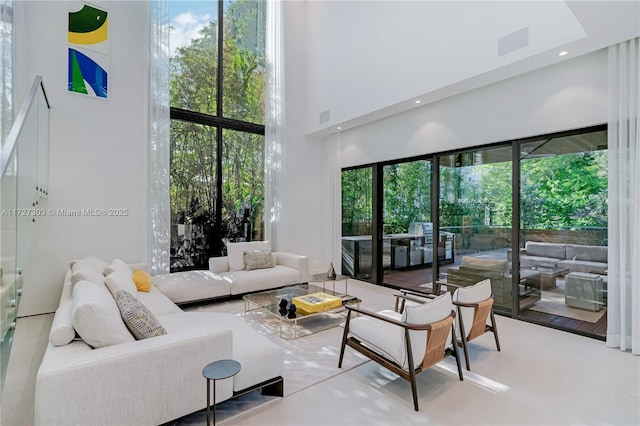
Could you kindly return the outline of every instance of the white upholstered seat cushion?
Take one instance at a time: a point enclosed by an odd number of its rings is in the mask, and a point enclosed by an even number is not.
[[[363,316],[351,319],[349,328],[350,332],[364,344],[374,350],[391,359],[404,369],[408,369],[408,360],[405,346],[404,329],[405,328],[370,317]],[[450,315],[452,308],[451,293],[445,293],[435,299],[426,299],[425,303],[414,306],[407,306],[402,314],[388,310],[377,312],[380,314],[396,320],[412,324],[425,324],[439,321]],[[411,331],[410,335],[414,364],[418,366],[424,356],[426,347],[427,331]]]
[[[177,272],[165,274],[156,275],[152,277],[152,281],[153,287],[157,287],[160,292],[169,298],[172,302],[176,303],[189,302],[231,295],[231,280],[222,276],[207,270],[194,270],[192,271]]]

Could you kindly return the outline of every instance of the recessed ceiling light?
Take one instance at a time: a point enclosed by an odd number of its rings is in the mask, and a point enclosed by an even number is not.
[[[342,130],[342,127],[338,126],[337,129],[338,130]]]
[[[564,50],[560,52],[559,51],[558,56],[564,56],[568,54],[568,51]]]
[[[416,104],[420,104],[421,102],[421,100],[416,100],[415,102]]]

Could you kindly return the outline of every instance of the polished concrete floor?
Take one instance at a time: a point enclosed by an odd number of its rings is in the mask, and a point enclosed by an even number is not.
[[[452,357],[418,375],[420,412],[414,412],[409,383],[370,361],[357,366],[343,365],[343,372],[277,399],[249,407],[224,419],[222,424],[231,425],[484,425],[640,425],[640,357],[606,347],[602,341],[499,316],[497,318],[502,351],[497,353],[492,335],[486,334],[470,344],[471,372],[464,371],[464,380],[459,382]],[[19,319],[2,404],[2,426],[33,425],[33,411],[35,376],[46,342],[51,321],[51,314]],[[304,339],[321,338],[322,332]],[[367,284],[358,285],[365,292]],[[363,307],[368,307],[364,297]]]

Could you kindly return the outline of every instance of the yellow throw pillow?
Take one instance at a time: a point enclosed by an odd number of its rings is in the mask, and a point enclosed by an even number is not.
[[[138,291],[149,292],[151,288],[151,283],[152,279],[150,275],[146,272],[142,270],[134,270],[132,279],[136,286]]]

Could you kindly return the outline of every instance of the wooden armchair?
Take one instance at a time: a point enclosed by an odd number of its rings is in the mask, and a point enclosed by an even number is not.
[[[397,374],[411,383],[415,411],[419,410],[417,394],[416,375],[443,360],[446,355],[455,356],[458,369],[459,379],[463,380],[462,371],[456,343],[453,323],[456,316],[450,294],[446,293],[441,296],[414,306],[407,306],[402,313],[390,311],[373,312],[347,305],[348,312],[342,342],[338,367],[341,368],[345,347],[349,346],[386,368]],[[353,311],[362,315],[352,319]]]
[[[489,331],[494,334],[497,350],[501,351],[495,317],[492,309],[494,300],[491,291],[491,281],[487,279],[470,286],[465,286],[449,283],[437,282],[434,288],[434,294],[421,293],[402,290],[402,297],[396,298],[396,311],[402,313],[407,301],[420,303],[430,299],[441,293],[441,287],[446,285],[449,292],[453,289],[452,302],[456,307],[457,315],[455,328],[458,345],[463,347],[465,358],[466,368],[470,372],[470,366],[467,343]]]

